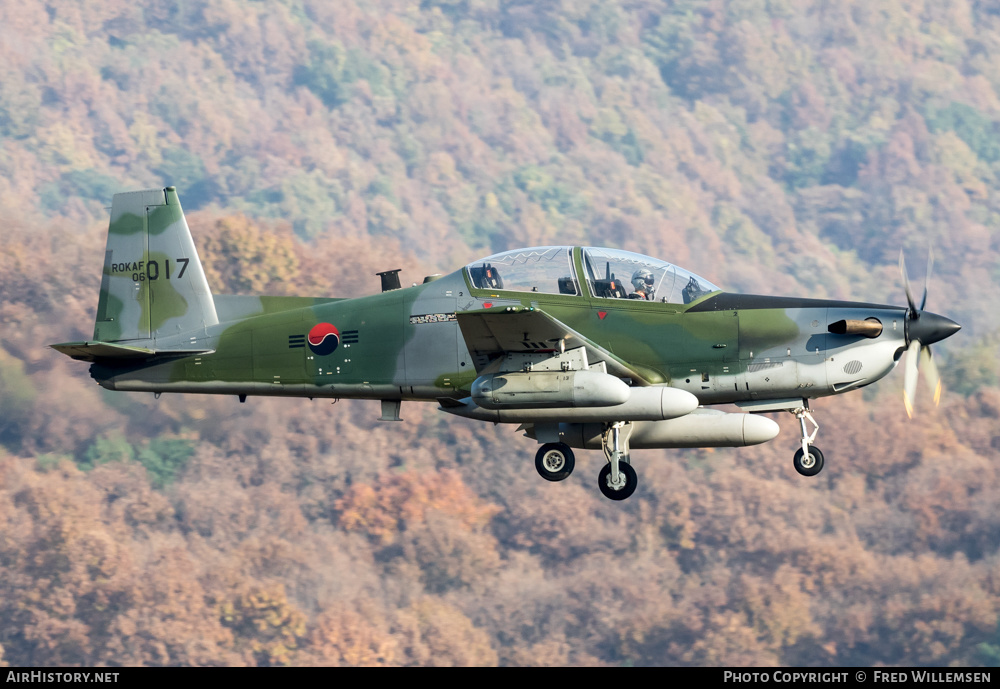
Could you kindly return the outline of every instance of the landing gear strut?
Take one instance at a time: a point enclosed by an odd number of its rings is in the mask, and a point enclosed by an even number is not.
[[[637,486],[637,474],[630,464],[629,446],[628,442],[632,429],[631,422],[615,422],[607,424],[602,435],[602,447],[609,463],[600,470],[598,484],[601,491],[607,498],[614,500],[624,500],[633,494]]]
[[[824,465],[824,455],[818,448],[812,446],[820,427],[812,415],[806,402],[805,406],[791,410],[799,421],[801,430],[801,448],[796,451],[793,460],[793,465],[797,472],[804,476],[814,476],[821,472]],[[814,426],[811,434],[807,431],[806,419]]]

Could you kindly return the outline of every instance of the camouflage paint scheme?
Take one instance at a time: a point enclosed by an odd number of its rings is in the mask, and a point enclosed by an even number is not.
[[[828,395],[877,380],[893,369],[893,352],[904,345],[903,308],[816,300],[740,297],[722,303],[717,292],[686,305],[593,297],[586,293],[581,296],[475,289],[464,269],[415,286],[354,299],[212,296],[174,189],[115,195],[94,342],[115,343],[159,352],[151,358],[94,357],[93,375],[103,386],[114,390],[415,400],[465,396],[478,373],[455,314],[501,312],[510,307],[539,310],[567,326],[633,372],[633,385],[668,385],[692,392],[702,404]],[[290,348],[289,338],[306,335],[318,323],[332,323],[341,333],[357,331],[356,342],[343,342],[327,355],[313,352],[309,346]],[[886,334],[858,350],[865,337],[829,336],[827,324],[840,319],[862,319],[876,316],[886,325]],[[441,313],[452,320],[416,323],[412,318]],[[862,370],[847,375],[842,365],[859,359]],[[869,358],[889,361],[881,367],[864,361]],[[582,275],[579,247],[573,257]],[[525,342],[536,340],[528,330]]]
[[[476,288],[467,268],[411,286],[355,299],[221,296],[211,294],[174,187],[115,195],[93,341],[52,345],[66,355],[92,362],[91,376],[110,390],[280,396],[438,401],[444,411],[497,421],[468,401],[473,383],[481,374],[522,370],[524,360],[543,361],[570,351],[585,351],[587,363],[636,387],[667,387],[693,394],[699,405],[738,403],[754,410],[808,408],[807,400],[868,385],[892,371],[906,347],[906,308],[836,301],[738,295],[713,290],[686,304],[593,296],[585,287],[579,295]],[[831,333],[834,321],[876,319],[883,325],[879,337]],[[577,276],[584,276],[583,248],[564,250]],[[622,422],[611,406],[600,422]],[[719,440],[704,444],[752,444]]]

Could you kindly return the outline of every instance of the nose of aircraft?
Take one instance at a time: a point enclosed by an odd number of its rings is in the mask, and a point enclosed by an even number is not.
[[[927,346],[947,338],[961,329],[961,325],[945,317],[926,311],[922,311],[917,318],[908,318],[906,322],[906,336],[907,342],[919,341],[922,345]]]

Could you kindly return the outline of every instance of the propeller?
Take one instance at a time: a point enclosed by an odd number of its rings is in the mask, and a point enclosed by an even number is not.
[[[936,406],[939,402],[942,388],[940,375],[930,349],[930,345],[946,338],[958,331],[962,326],[947,318],[925,311],[928,293],[929,280],[933,264],[933,251],[928,251],[928,260],[923,293],[919,309],[916,305],[912,292],[905,265],[903,252],[901,249],[899,264],[909,308],[905,318],[905,332],[907,344],[907,354],[904,373],[904,405],[909,418],[913,417],[913,407],[920,370],[924,369],[926,382]]]

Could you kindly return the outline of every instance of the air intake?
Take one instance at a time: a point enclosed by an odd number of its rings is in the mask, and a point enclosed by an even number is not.
[[[860,372],[863,366],[861,361],[856,360],[852,360],[846,364],[843,368],[844,372],[849,375],[854,375]]]

